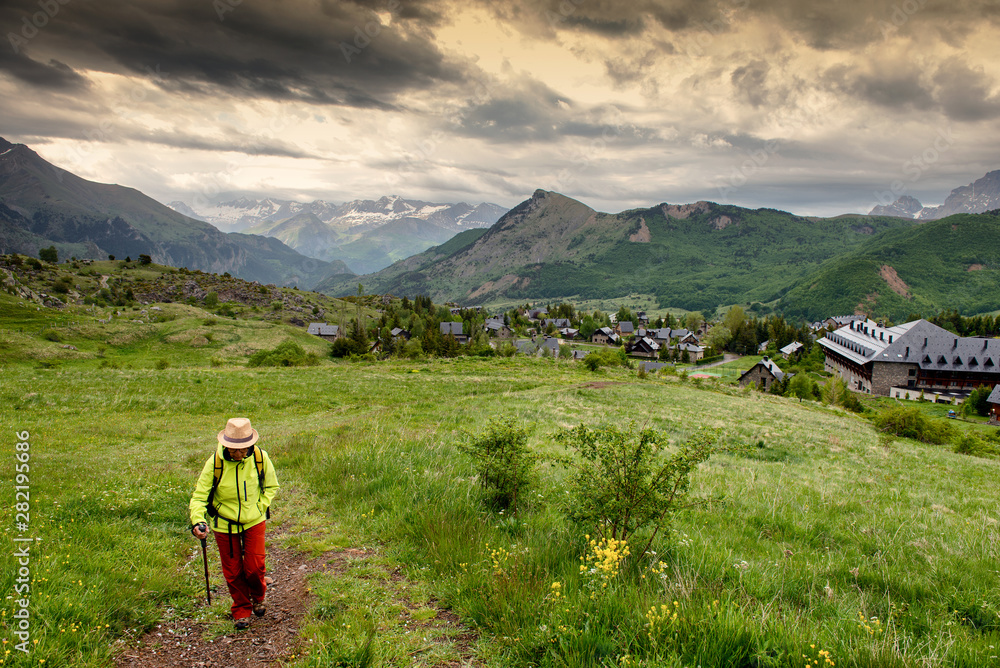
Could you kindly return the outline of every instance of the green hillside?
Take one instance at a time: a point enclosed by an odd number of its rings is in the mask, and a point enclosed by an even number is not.
[[[984,214],[959,214],[906,229],[890,230],[853,251],[831,259],[815,272],[799,281],[780,300],[777,307],[788,316],[815,319],[834,313],[851,313],[857,310],[899,321],[914,313],[928,314],[950,309],[967,314],[983,313],[1000,309],[1000,210]]]
[[[884,230],[913,228],[915,221],[889,217],[842,216],[828,219],[806,218],[770,209],[751,210],[705,202],[681,206],[664,205],[605,215],[560,194],[537,191],[533,197],[512,210],[472,244],[449,253],[435,248],[376,273],[347,281],[329,281],[319,288],[332,294],[345,294],[360,280],[370,291],[400,294],[428,294],[437,300],[451,300],[472,304],[519,300],[573,298],[577,300],[614,298],[637,293],[655,295],[660,304],[694,310],[712,311],[720,304],[776,301],[794,284],[830,258],[866,245]]]

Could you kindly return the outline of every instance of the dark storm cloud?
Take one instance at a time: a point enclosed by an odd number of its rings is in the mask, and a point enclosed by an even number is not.
[[[950,59],[939,68],[934,77],[934,82],[939,86],[939,98],[944,111],[951,119],[959,121],[976,121],[997,118],[1000,114],[1000,96],[991,93],[994,83],[993,79],[985,74],[982,68],[973,69],[957,59]]]
[[[981,67],[974,68],[954,57],[943,62],[931,73],[925,73],[913,65],[899,64],[889,67],[839,66],[827,72],[823,78],[835,89],[875,105],[901,112],[937,110],[953,121],[976,121],[1000,117],[1000,96],[991,93],[995,82]]]
[[[51,59],[46,63],[40,62],[33,59],[24,51],[17,53],[10,49],[0,47],[0,72],[6,72],[21,82],[42,88],[51,89],[61,89],[71,91],[86,87],[87,80],[66,64],[55,59]]]
[[[397,0],[362,2],[326,2],[320,6],[310,2],[261,3],[191,0],[163,3],[108,0],[98,3],[70,2],[30,44],[56,57],[48,65],[6,52],[0,60],[0,70],[32,85],[68,85],[80,77],[58,59],[95,69],[126,74],[143,74],[152,68],[165,74],[159,82],[163,87],[204,95],[219,94],[367,108],[394,108],[397,96],[408,91],[425,89],[441,82],[456,84],[466,80],[469,64],[453,60],[439,50],[429,29],[441,20],[434,3]],[[15,0],[0,7],[0,26],[17,26],[22,17],[38,9],[30,0]],[[375,12],[392,13],[391,25],[383,25]]]
[[[882,67],[874,70],[858,65],[845,65],[832,68],[822,78],[832,89],[876,105],[901,111],[908,110],[926,110],[934,106],[934,99],[932,94],[921,80],[921,72],[916,66],[902,63],[895,66]]]

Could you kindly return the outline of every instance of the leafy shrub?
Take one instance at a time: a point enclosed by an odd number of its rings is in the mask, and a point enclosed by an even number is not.
[[[557,433],[556,440],[573,449],[578,454],[566,512],[573,521],[585,525],[604,539],[627,541],[637,532],[652,528],[652,533],[643,549],[636,556],[641,560],[659,530],[667,524],[671,513],[687,505],[690,476],[697,466],[716,452],[717,433],[703,430],[690,437],[677,452],[667,458],[661,455],[670,441],[664,433],[647,428],[638,431],[633,423],[622,429],[611,424],[592,429],[582,425]]]
[[[170,361],[164,358],[160,358],[162,359],[157,360],[154,366],[158,370],[163,370],[167,369],[170,365]]]
[[[873,419],[873,423],[879,431],[898,437],[915,439],[926,443],[941,444],[948,442],[951,438],[952,431],[950,426],[946,423],[932,420],[926,416],[916,407],[894,406],[876,414]]]
[[[515,509],[522,494],[534,481],[537,458],[529,449],[527,443],[528,431],[517,424],[513,417],[492,418],[483,433],[469,443],[458,445],[461,451],[473,458],[480,483],[486,494],[486,502],[495,509]]]
[[[268,366],[275,367],[310,366],[318,364],[318,356],[314,353],[307,353],[297,342],[287,340],[270,350],[263,350],[253,354],[248,361],[248,367],[255,367]]]
[[[585,356],[583,360],[584,365],[590,370],[594,371],[603,366],[623,366],[630,367],[631,363],[628,359],[623,349],[608,348],[601,350],[592,352]]]
[[[146,254],[140,254],[138,257],[138,261],[140,265],[149,265],[152,263],[152,259],[150,255]]]
[[[955,443],[953,450],[957,453],[980,457],[992,457],[997,456],[1000,452],[996,445],[970,432],[966,432],[960,436]]]
[[[219,356],[212,356],[210,359],[210,363],[213,368],[221,367],[223,364],[223,359]]]
[[[46,248],[41,248],[38,252],[40,260],[54,264],[58,262],[58,251],[53,245]]]
[[[219,303],[219,296],[217,291],[210,291],[205,295],[204,300],[204,305],[208,308],[215,308]]]
[[[53,342],[61,342],[62,338],[56,330],[52,329],[46,329],[42,335],[43,339]]]

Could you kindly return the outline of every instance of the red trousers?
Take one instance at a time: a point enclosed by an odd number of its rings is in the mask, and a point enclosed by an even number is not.
[[[265,574],[265,522],[261,522],[239,534],[229,534],[215,531],[215,538],[219,549],[223,572],[233,601],[231,611],[234,620],[246,618],[252,614],[253,603],[263,601],[266,593]]]

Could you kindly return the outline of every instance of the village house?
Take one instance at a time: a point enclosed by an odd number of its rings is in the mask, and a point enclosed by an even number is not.
[[[340,327],[337,325],[329,325],[326,323],[309,323],[307,330],[308,333],[332,342],[340,338]]]
[[[579,330],[573,328],[568,327],[558,330],[561,337],[567,340],[573,340],[579,337]]]
[[[468,341],[468,337],[464,335],[462,322],[442,322],[440,325],[440,331],[442,336],[446,337],[450,335],[454,337],[459,344],[464,344]]]
[[[765,356],[754,366],[741,375],[738,382],[741,387],[745,387],[751,383],[755,383],[757,387],[767,391],[774,382],[781,382],[786,376],[772,359]]]
[[[615,328],[616,333],[622,336],[630,336],[635,333],[635,329],[634,324],[630,321],[618,322]]]
[[[505,324],[503,319],[487,319],[484,324],[484,328],[491,338],[505,339],[509,339],[513,337],[513,331]]]
[[[542,320],[542,327],[547,328],[551,324],[557,329],[563,328],[567,328],[571,326],[570,320],[565,318],[558,318],[548,319],[549,318]]]
[[[595,331],[591,338],[591,343],[606,345],[619,345],[620,341],[620,337],[614,331],[607,327],[602,327]]]
[[[409,341],[411,337],[410,331],[398,327],[391,329],[390,334],[393,339],[401,339]]]
[[[803,347],[803,344],[797,341],[795,341],[782,348],[779,351],[784,359],[788,360],[793,356],[798,354]]]
[[[922,393],[934,395],[938,401],[964,400],[971,390],[981,385],[993,386],[1000,383],[1000,340],[959,336],[922,319],[891,327],[882,327],[870,320],[852,321],[816,342],[824,348],[826,370],[841,376],[849,388],[855,391],[877,395],[916,399]]]
[[[643,337],[635,341],[630,347],[628,353],[633,356],[654,359],[657,357],[660,347],[660,345],[648,337]]]
[[[694,362],[703,358],[704,356],[704,348],[698,345],[690,343],[678,343],[675,348],[679,357],[683,355],[687,351],[690,362]]]

